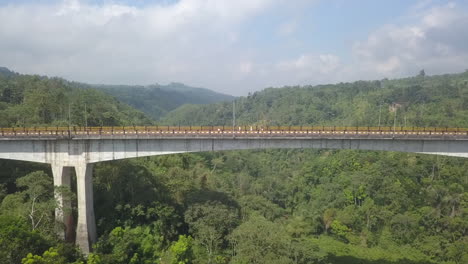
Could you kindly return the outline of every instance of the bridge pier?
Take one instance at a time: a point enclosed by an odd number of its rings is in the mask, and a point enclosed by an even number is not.
[[[55,210],[55,219],[57,223],[57,233],[61,239],[65,239],[64,240],[72,243],[73,239],[74,228],[73,219],[71,208],[71,201],[69,197],[64,197],[62,192],[60,191],[55,193],[55,197],[59,206]],[[54,186],[59,186],[70,187],[71,179],[71,167],[65,167],[61,165],[52,164],[52,169],[54,184]]]
[[[92,178],[93,164],[88,164],[85,163],[75,166],[77,178],[77,189],[78,211],[77,233],[76,238],[76,243],[83,252],[85,254],[89,253],[92,249],[92,245],[96,242],[97,238],[95,218],[93,202],[93,191]]]
[[[77,186],[78,218],[76,229],[76,238],[75,243],[82,251],[86,256],[92,249],[92,245],[97,241],[97,236],[93,200],[93,193],[92,178],[93,164],[82,162],[80,162],[73,166],[76,172]],[[56,212],[56,220],[64,224],[58,232],[60,237],[61,237],[68,241],[73,238],[74,223],[72,214],[71,213],[71,201],[66,199],[61,195],[57,193],[57,199],[60,205]],[[72,166],[67,166],[52,164],[52,169],[54,176],[54,186],[70,186]]]

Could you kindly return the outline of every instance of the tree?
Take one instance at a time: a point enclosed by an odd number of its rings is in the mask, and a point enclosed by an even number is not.
[[[465,237],[466,238],[456,241],[448,247],[447,257],[451,260],[458,264],[459,263],[467,263],[468,259],[468,239]]]
[[[36,171],[38,172],[33,172],[17,180],[17,186],[24,189],[23,193],[25,196],[29,205],[28,216],[30,220],[32,230],[36,229],[42,224],[47,221],[49,222],[53,222],[51,215],[51,211],[55,210],[55,201],[53,197],[53,184],[51,178],[47,174],[42,171]]]
[[[224,241],[225,236],[231,232],[237,225],[239,220],[239,214],[236,208],[233,208],[218,202],[207,202],[203,203],[195,204],[189,207],[185,213],[185,220],[188,224],[191,232],[195,238],[195,242],[200,244],[205,248],[207,257],[206,258],[206,263],[212,263],[214,258]]]
[[[65,257],[60,255],[56,248],[53,248],[53,247],[48,250],[44,252],[42,256],[36,255],[34,255],[30,253],[25,257],[27,258],[23,258],[21,263],[24,264],[68,264],[68,262]]]
[[[16,216],[0,215],[0,258],[2,263],[11,264],[16,264],[21,263],[21,259],[29,253],[35,254],[39,254],[43,252],[52,245],[51,243],[36,231],[31,231],[30,227],[24,218],[21,218]]]
[[[418,215],[413,214],[409,213],[399,214],[393,217],[391,222],[392,232],[395,238],[402,243],[409,243],[415,238],[418,233]]]
[[[425,77],[426,73],[425,75],[425,72],[423,68],[422,71],[421,69],[418,75],[420,77]]]
[[[192,249],[193,245],[193,240],[191,236],[180,235],[178,240],[173,243],[166,252],[162,259],[161,264],[187,264],[192,263],[193,258],[194,258]]]
[[[449,193],[443,199],[444,202],[449,206],[450,210],[450,217],[455,217],[458,213],[460,204],[462,203],[464,195],[464,190],[463,186],[457,183],[454,183],[449,186]]]
[[[4,212],[8,211],[13,214],[27,218],[30,223],[31,230],[42,229],[40,230],[52,233],[54,220],[53,213],[56,206],[54,195],[54,188],[52,182],[51,177],[42,171],[37,171],[28,174],[16,180],[16,185],[20,191],[16,193],[7,195],[2,202],[0,209]]]
[[[328,232],[329,228],[330,228],[333,221],[336,216],[336,210],[332,208],[329,208],[328,210],[327,208],[323,214],[323,218],[322,218],[325,229],[325,232]]]
[[[235,255],[232,260],[233,263],[292,263],[289,257],[290,239],[282,226],[269,221],[260,216],[254,216],[235,229],[230,236],[230,241]]]
[[[118,227],[112,230],[110,234],[99,241],[96,245],[96,251],[101,257],[102,261],[106,263],[125,264],[129,263],[133,264],[142,263],[153,263],[159,259],[162,255],[163,250],[163,238],[158,229],[154,226],[142,226],[144,225],[133,228],[129,227],[124,228]]]
[[[375,226],[376,227],[377,224],[378,208],[370,197],[364,201],[363,205],[358,209],[365,218],[366,228],[369,230],[373,230]]]
[[[333,233],[337,235],[339,237],[343,239],[346,239],[346,237],[350,231],[350,230],[347,226],[343,224],[338,220],[333,220],[330,227],[331,227]]]

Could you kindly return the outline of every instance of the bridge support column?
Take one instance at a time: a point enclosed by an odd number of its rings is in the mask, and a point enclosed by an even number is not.
[[[85,163],[75,166],[77,179],[77,189],[78,211],[78,218],[76,240],[76,244],[86,256],[92,249],[92,245],[96,242],[97,236],[94,210],[93,203],[93,191],[92,178],[93,164],[88,164]]]
[[[73,242],[74,234],[74,223],[72,214],[71,209],[71,202],[70,197],[64,197],[64,194],[62,190],[59,190],[55,195],[58,203],[58,207],[55,211],[55,219],[57,223],[57,232],[59,237],[69,242]],[[71,173],[72,167],[65,167],[61,165],[52,164],[52,169],[54,182],[54,186],[59,186],[70,187],[71,177]]]

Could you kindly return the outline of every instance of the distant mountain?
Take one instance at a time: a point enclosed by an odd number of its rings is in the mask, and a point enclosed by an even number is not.
[[[119,100],[132,106],[147,114],[156,120],[161,119],[167,113],[185,104],[208,104],[234,100],[233,96],[228,95],[215,92],[208,89],[192,87],[179,83],[171,83],[167,85],[161,85],[157,84],[146,86],[116,85],[91,85],[91,87],[99,89],[115,97]]]
[[[10,77],[18,75],[18,74],[12,71],[5,67],[0,67],[0,74],[7,77]]]
[[[227,101],[231,101],[236,98],[232,96],[215,92],[208,89],[188,86],[181,83],[171,83],[167,85],[154,84],[146,86],[130,85],[100,85],[75,82],[65,82],[72,87],[84,89],[98,89],[105,93],[114,97],[120,101],[133,107],[145,113],[154,120],[159,120],[169,112],[185,104],[209,104]],[[16,78],[24,75],[12,71],[6,67],[0,67],[0,78]],[[33,75],[37,78],[42,79],[47,79],[46,76]]]

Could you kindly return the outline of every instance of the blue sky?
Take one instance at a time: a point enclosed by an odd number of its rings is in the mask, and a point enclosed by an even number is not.
[[[268,87],[331,83],[364,79],[398,78],[414,75],[424,68],[428,74],[459,72],[468,68],[468,1],[408,0],[241,0],[114,0],[63,0],[0,0],[0,65],[22,73],[31,73],[62,77],[80,82],[119,84],[142,84],[179,82],[236,95],[241,95]]]

